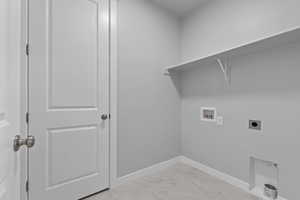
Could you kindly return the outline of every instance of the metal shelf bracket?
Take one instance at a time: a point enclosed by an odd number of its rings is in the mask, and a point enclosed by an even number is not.
[[[227,59],[223,59],[223,60],[219,58],[218,60],[217,58],[217,61],[224,75],[224,78],[228,85],[230,84],[231,80],[231,68],[228,64],[228,60]]]

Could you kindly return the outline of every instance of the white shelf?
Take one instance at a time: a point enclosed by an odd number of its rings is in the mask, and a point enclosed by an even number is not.
[[[195,59],[175,65],[167,67],[165,70],[166,75],[167,74],[171,74],[177,71],[178,71],[192,67],[199,66],[205,64],[214,62],[218,63],[218,59],[219,61],[221,60],[228,57],[236,55],[241,55],[257,51],[257,50],[266,49],[283,44],[288,43],[297,39],[300,39],[300,28],[298,27],[293,29],[292,29],[268,36],[242,45],[212,54]]]

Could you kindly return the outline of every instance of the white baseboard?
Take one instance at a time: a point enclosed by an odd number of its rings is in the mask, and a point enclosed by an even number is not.
[[[198,162],[183,156],[182,155],[180,161],[183,163],[193,167],[202,171],[208,174],[226,182],[239,188],[243,190],[249,191],[249,184],[241,180],[224,173],[221,172],[217,170],[202,164]]]
[[[262,191],[257,189],[249,190],[249,184],[239,179],[219,171],[210,167],[188,158],[184,156],[179,156],[172,159],[154,165],[137,171],[132,173],[116,179],[111,185],[112,188],[144,176],[150,175],[165,169],[175,164],[179,163],[183,163],[190,166],[200,170],[223,181],[241,189],[246,192],[256,196],[262,200],[272,200],[264,196]],[[280,197],[276,200],[288,200],[282,197]]]
[[[202,171],[223,181],[228,183],[245,191],[246,192],[256,196],[262,200],[272,200],[264,196],[262,191],[257,189],[251,190],[249,190],[249,184],[239,179],[224,173],[212,168],[195,161],[183,156],[180,157],[180,162],[193,167]],[[278,197],[278,200],[288,200],[282,197]]]
[[[136,179],[145,176],[150,175],[165,169],[181,161],[181,156],[179,156],[166,161],[162,162],[154,165],[137,171],[119,178],[111,184],[112,189],[113,188],[115,187]]]

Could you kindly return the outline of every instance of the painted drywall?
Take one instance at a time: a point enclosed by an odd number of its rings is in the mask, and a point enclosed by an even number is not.
[[[152,0],[152,1],[165,8],[172,12],[179,17],[183,17],[193,10],[198,8],[204,2],[209,1],[207,0],[183,0],[185,1],[179,0]]]
[[[5,1],[1,1],[0,4],[0,45],[1,43],[0,48],[0,113],[3,113],[4,111],[4,101],[3,103],[4,95],[4,88],[5,90],[4,81],[5,67],[7,64],[7,34],[8,36],[7,29],[7,6],[7,2]]]
[[[181,26],[182,32],[182,44],[181,52],[182,60],[184,61],[208,55],[212,53],[221,51],[232,48],[251,41],[288,29],[299,26],[299,11],[300,1],[294,0],[288,0],[284,1],[280,0],[213,0],[203,3],[201,7],[182,20]]]
[[[118,11],[118,89],[118,172],[119,177],[135,171],[172,158],[178,155],[180,150],[180,100],[176,88],[171,79],[165,77],[162,72],[164,67],[179,61],[179,28],[177,19],[170,13],[147,0],[119,0]]]
[[[7,118],[7,104],[8,104],[6,96],[7,94],[7,78],[6,76],[8,69],[7,67],[9,62],[8,55],[9,57],[8,50],[8,27],[9,13],[8,11],[9,5],[8,1],[1,1],[0,4],[0,63],[0,117],[1,115],[0,124],[0,155],[1,159],[0,164],[0,199],[14,198],[12,195],[13,188],[11,188],[11,170],[9,170],[11,163],[10,157],[10,152],[9,152],[7,143],[9,134],[5,133],[7,124],[6,122]]]
[[[254,156],[279,163],[280,195],[292,200],[299,198],[298,191],[298,186],[300,162],[296,155],[300,151],[299,140],[298,116],[300,112],[300,81],[299,77],[300,71],[299,65],[300,61],[300,41],[284,45],[242,56],[229,58],[229,63],[232,68],[232,80],[229,86],[225,83],[222,72],[216,62],[205,66],[198,66],[181,73],[182,115],[182,152],[185,156],[248,182],[249,168],[249,157]],[[242,1],[238,0],[220,1],[208,1],[199,11],[182,20],[182,61],[205,55],[215,51],[226,49],[257,38],[299,25],[300,14],[298,10],[300,2],[295,0],[281,1],[268,0]],[[219,115],[224,117],[224,126],[218,126],[214,123],[200,121],[200,106],[216,107]],[[257,119],[263,121],[263,131],[248,130],[248,119]]]
[[[20,171],[19,160],[19,155],[13,151],[11,144],[12,144],[12,139],[16,134],[20,132],[19,127],[20,122],[19,118],[20,104],[19,92],[20,68],[20,5],[20,1],[1,0],[0,5],[0,200],[20,200],[20,193],[19,195],[20,188],[19,175]]]

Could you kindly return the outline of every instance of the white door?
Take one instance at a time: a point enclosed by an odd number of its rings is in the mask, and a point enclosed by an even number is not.
[[[19,21],[17,20],[18,12],[18,5],[16,1],[6,0],[1,0],[0,3],[0,200],[17,200],[19,196],[18,194],[19,180],[19,154],[13,151],[13,140],[15,135],[20,134],[19,123],[19,102],[20,104],[19,97],[19,57],[20,53],[19,42],[19,27],[18,29]]]
[[[29,0],[29,131],[31,135],[35,136],[36,142],[35,146],[29,150],[29,200],[75,200],[108,188],[108,152],[109,130],[108,111],[108,101],[109,52],[109,0]]]

